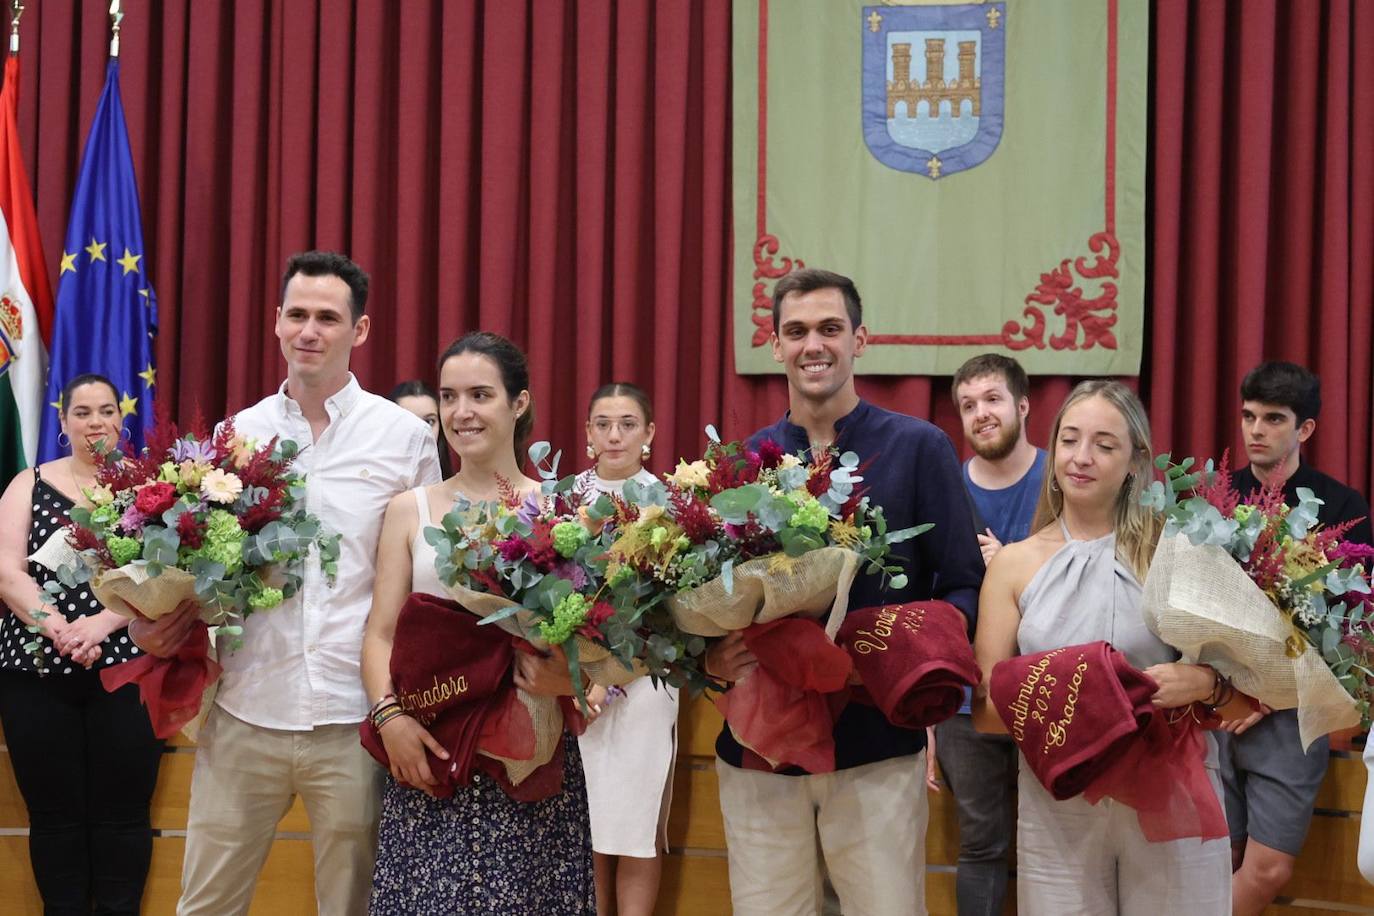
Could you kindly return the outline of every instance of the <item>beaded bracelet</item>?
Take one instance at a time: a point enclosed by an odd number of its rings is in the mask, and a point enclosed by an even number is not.
[[[396,698],[394,693],[387,693],[380,698],[370,709],[368,713],[368,718],[372,717],[391,702],[395,702]]]
[[[368,715],[375,727],[379,727],[381,722],[387,718],[394,712],[405,712],[395,699]]]
[[[373,720],[374,729],[380,730],[384,724],[396,718],[407,715],[407,713],[398,705],[392,707],[388,707]]]

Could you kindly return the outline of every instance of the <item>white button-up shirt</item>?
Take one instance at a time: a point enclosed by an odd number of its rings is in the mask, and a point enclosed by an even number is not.
[[[302,589],[277,607],[253,613],[245,620],[241,648],[227,652],[227,639],[221,638],[219,660],[224,669],[217,696],[218,705],[235,717],[259,727],[305,731],[317,726],[360,722],[369,708],[359,672],[362,640],[372,598],[376,550],[388,500],[402,491],[440,481],[437,448],[426,423],[388,400],[363,390],[351,374],[347,385],[325,402],[330,423],[316,442],[298,403],[286,395],[286,387],[233,417],[237,433],[264,443],[275,436],[294,440],[301,448],[293,469],[306,475],[306,506],[330,532],[342,533],[335,585],[327,584],[314,551],[306,561]]]

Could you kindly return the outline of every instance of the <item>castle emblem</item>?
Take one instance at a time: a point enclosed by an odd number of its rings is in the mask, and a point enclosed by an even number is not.
[[[0,376],[5,375],[9,370],[13,361],[18,357],[23,335],[23,320],[18,301],[12,294],[7,293],[0,297]]]
[[[937,179],[978,166],[992,154],[1001,138],[1005,76],[1005,3],[907,7],[865,7],[862,20],[863,60],[863,132],[869,150],[883,165]]]

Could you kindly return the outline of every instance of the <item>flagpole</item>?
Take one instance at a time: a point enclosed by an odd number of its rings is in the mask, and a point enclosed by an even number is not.
[[[122,11],[122,0],[112,0],[109,11],[112,22],[112,36],[110,46],[110,57],[118,59],[120,48],[120,35],[121,21],[124,15]]]
[[[25,8],[21,0],[13,0],[11,6],[12,10],[11,29],[9,47],[10,54],[19,54],[19,35],[20,21]]]

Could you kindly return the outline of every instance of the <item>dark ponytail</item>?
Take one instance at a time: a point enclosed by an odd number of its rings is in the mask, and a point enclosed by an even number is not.
[[[438,368],[441,375],[443,366],[449,359],[467,353],[474,353],[487,357],[498,367],[509,402],[513,402],[521,392],[529,390],[529,377],[527,359],[523,351],[507,338],[491,332],[475,331],[464,335],[449,346],[438,359]],[[534,404],[532,393],[527,408],[516,420],[513,435],[514,452],[517,464],[523,466],[526,458],[526,447],[534,427]]]

